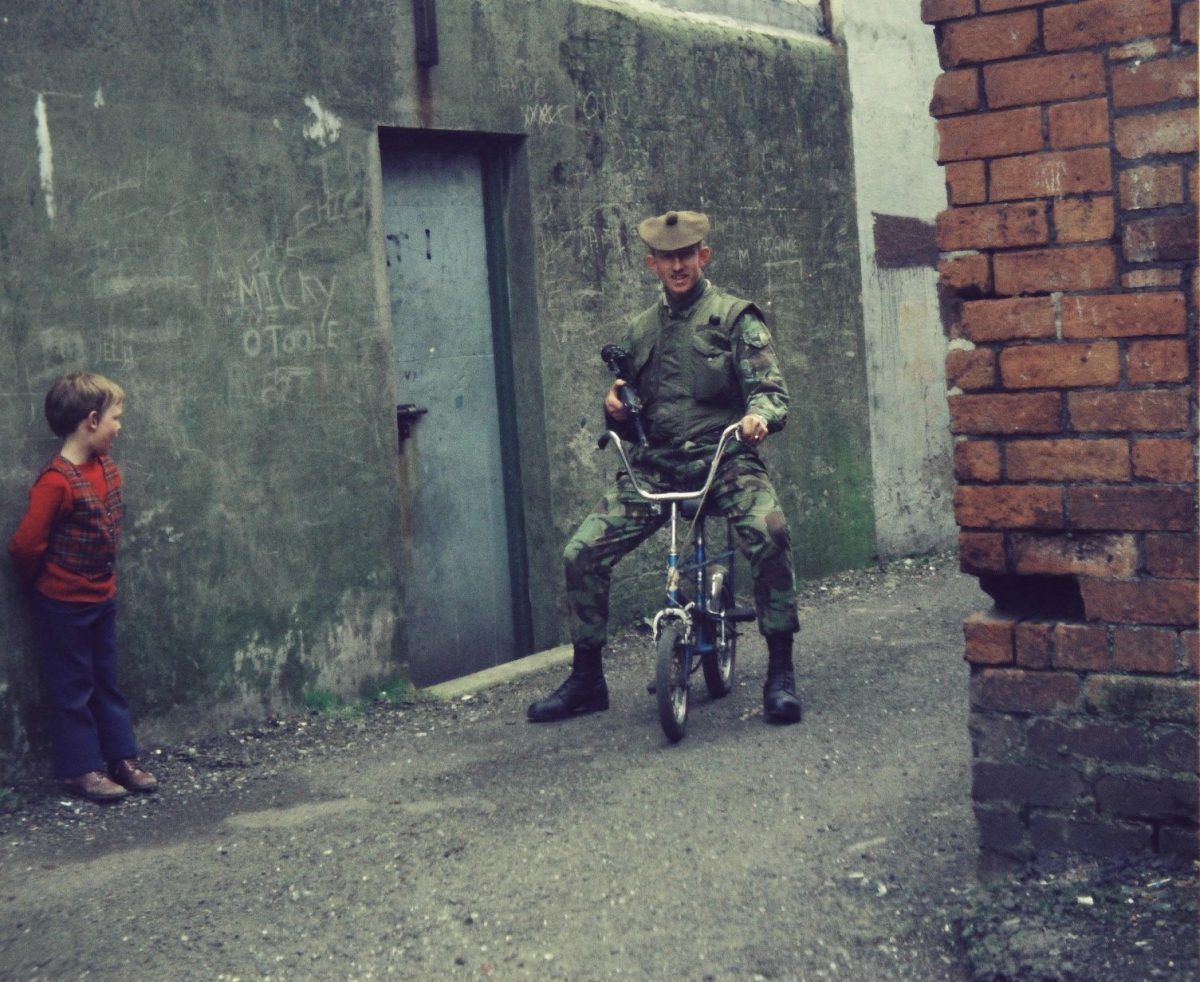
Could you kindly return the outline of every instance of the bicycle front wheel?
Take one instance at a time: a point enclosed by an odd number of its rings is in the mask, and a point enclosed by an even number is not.
[[[660,722],[664,732],[671,742],[677,742],[685,736],[687,723],[689,670],[687,649],[680,625],[668,622],[662,627],[657,643],[656,697]]]

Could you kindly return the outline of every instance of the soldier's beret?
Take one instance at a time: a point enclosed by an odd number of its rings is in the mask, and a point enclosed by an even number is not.
[[[710,228],[709,218],[702,213],[690,211],[671,211],[662,215],[646,219],[639,224],[638,231],[641,238],[651,249],[662,251],[674,251],[702,242]]]

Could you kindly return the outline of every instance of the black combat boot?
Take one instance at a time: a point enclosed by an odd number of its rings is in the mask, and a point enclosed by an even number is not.
[[[802,707],[796,695],[792,656],[793,638],[792,633],[779,633],[767,636],[769,660],[766,679],[763,690],[763,701],[764,715],[767,721],[782,724],[795,723],[801,719]]]
[[[528,720],[535,722],[554,721],[569,718],[577,714],[607,710],[609,706],[608,693],[602,666],[601,649],[575,645],[572,672],[565,682],[551,695],[530,705],[527,711]]]

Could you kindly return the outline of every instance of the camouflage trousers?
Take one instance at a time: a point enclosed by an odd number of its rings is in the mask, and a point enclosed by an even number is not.
[[[766,469],[755,454],[748,452],[726,458],[709,492],[707,507],[730,521],[742,552],[749,562],[759,631],[764,635],[797,632],[798,624],[790,532]],[[606,643],[609,598],[612,570],[616,563],[665,524],[668,516],[659,505],[640,498],[626,473],[622,473],[564,547],[564,563],[567,597],[571,612],[571,637],[574,644],[599,647]],[[694,462],[676,469],[669,466],[637,470],[639,482],[659,490],[696,486]]]

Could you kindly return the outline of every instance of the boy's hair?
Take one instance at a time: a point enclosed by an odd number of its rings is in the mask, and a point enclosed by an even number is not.
[[[70,373],[55,380],[46,394],[44,406],[45,415],[53,433],[64,439],[76,430],[79,424],[93,411],[102,416],[110,407],[123,402],[125,398],[124,390],[116,383],[97,373],[80,371]]]

